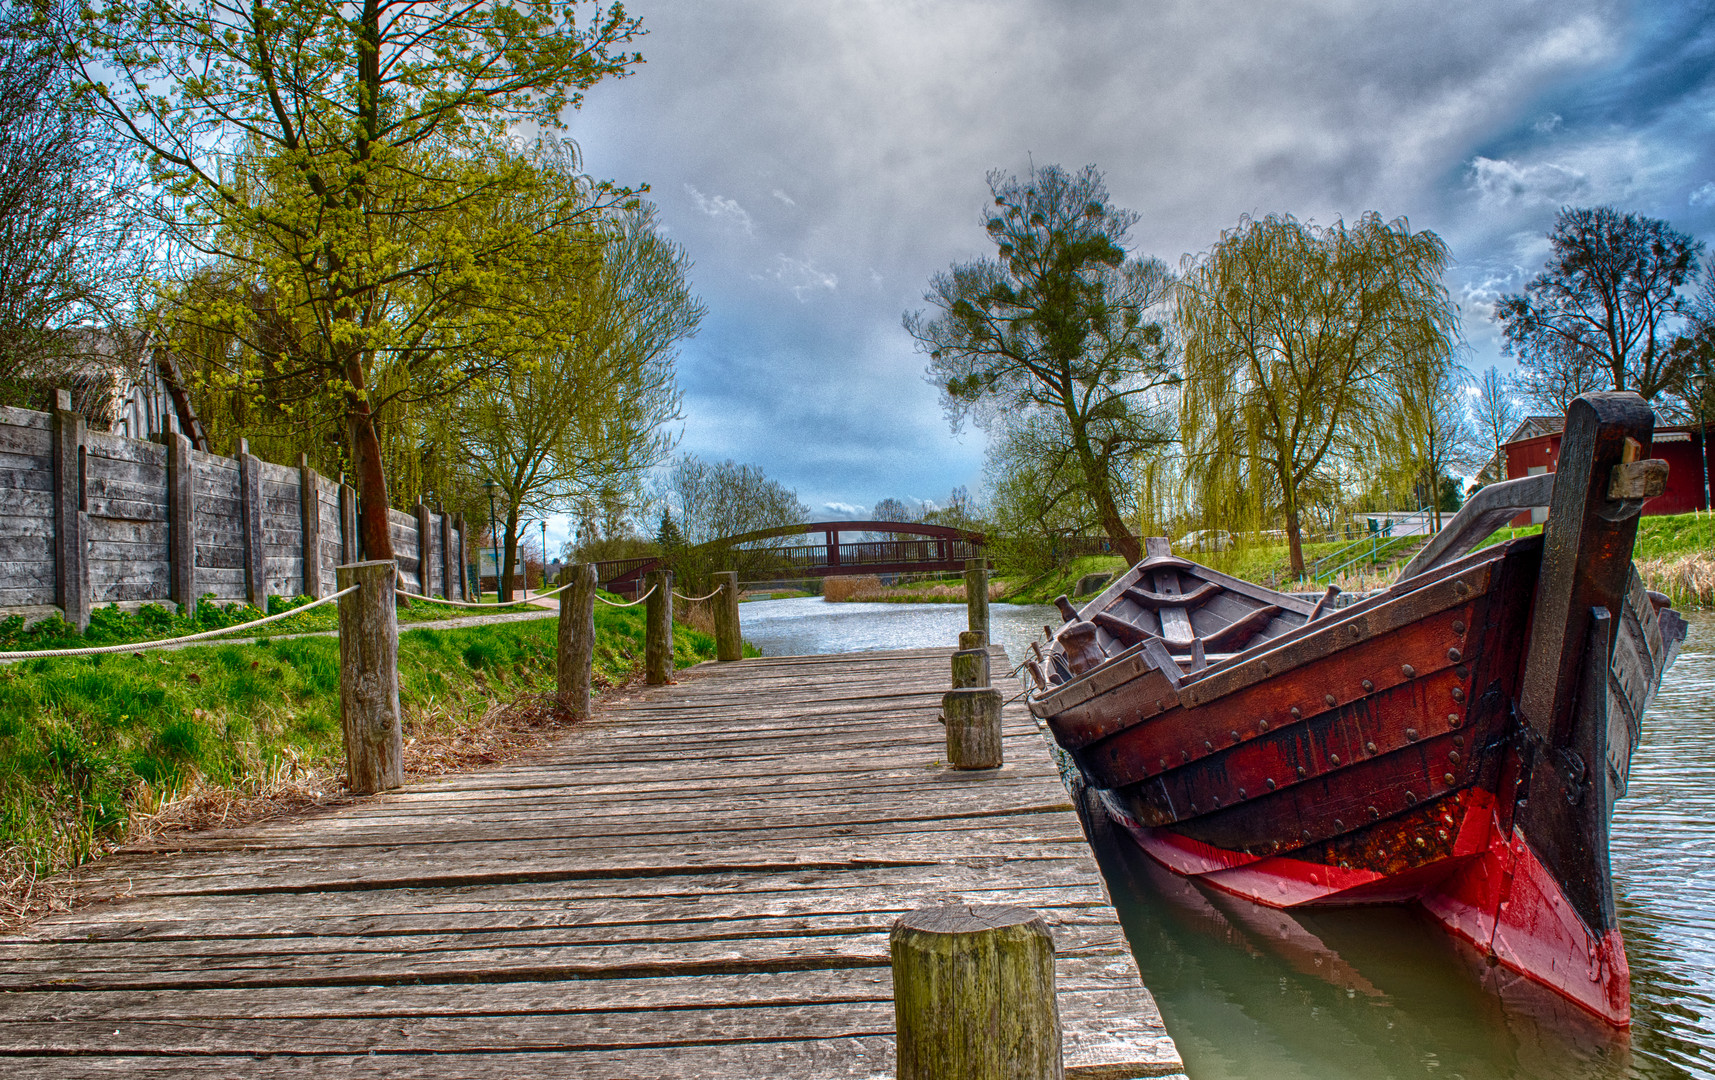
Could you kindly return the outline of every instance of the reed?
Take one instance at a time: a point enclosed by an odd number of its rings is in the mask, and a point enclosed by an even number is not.
[[[1678,608],[1715,606],[1715,555],[1707,552],[1693,552],[1685,554],[1638,560],[1636,564],[1640,576],[1649,588],[1666,594]]]

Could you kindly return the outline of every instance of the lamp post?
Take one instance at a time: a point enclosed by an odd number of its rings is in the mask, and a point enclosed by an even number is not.
[[[497,528],[494,501],[494,489],[495,485],[492,479],[485,479],[483,483],[488,496],[490,512],[490,525],[491,539],[496,575],[496,603],[500,603],[500,575],[501,571]]]
[[[548,582],[547,576],[548,558],[548,550],[546,546],[546,522],[544,518],[540,523],[541,530],[543,559],[542,574],[541,591],[546,591]]]

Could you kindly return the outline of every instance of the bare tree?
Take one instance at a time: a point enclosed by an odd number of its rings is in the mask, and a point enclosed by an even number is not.
[[[1513,395],[1512,383],[1493,366],[1489,366],[1476,385],[1478,391],[1471,404],[1475,435],[1487,465],[1482,467],[1491,472],[1490,481],[1505,479],[1505,467],[1503,447],[1522,420],[1522,413]]]

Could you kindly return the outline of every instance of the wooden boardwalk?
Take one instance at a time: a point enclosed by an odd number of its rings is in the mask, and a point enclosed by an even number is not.
[[[1041,911],[1054,933],[1069,1075],[1122,1078],[1178,1074],[1183,1066],[1140,979],[1043,739],[1022,706],[1007,707],[1006,768],[983,774],[945,769],[937,700],[948,679],[948,651],[921,651],[751,660],[681,671],[679,684],[630,693],[551,750],[507,767],[445,777],[297,821],[189,836],[166,848],[126,851],[80,871],[81,888],[105,899],[0,942],[0,1076],[13,1077],[892,1077],[893,1024],[886,930],[902,911],[936,902],[1015,903]]]

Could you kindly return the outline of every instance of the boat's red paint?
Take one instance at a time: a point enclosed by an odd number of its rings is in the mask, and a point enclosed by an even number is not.
[[[1330,906],[1417,901],[1452,933],[1478,947],[1489,959],[1552,989],[1612,1025],[1623,1027],[1630,1024],[1629,970],[1619,931],[1615,928],[1597,940],[1587,931],[1523,837],[1505,833],[1493,796],[1478,789],[1468,794],[1452,857],[1394,876],[1280,856],[1261,859],[1216,848],[1164,829],[1144,827],[1120,814],[1113,815],[1145,852],[1168,869],[1244,899],[1270,907]]]

